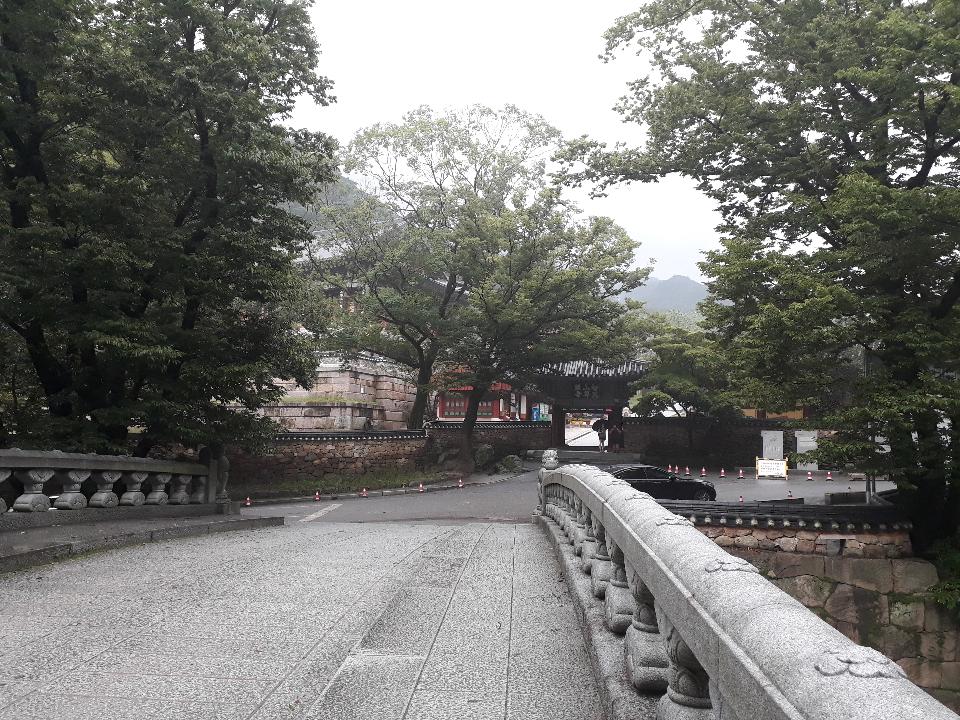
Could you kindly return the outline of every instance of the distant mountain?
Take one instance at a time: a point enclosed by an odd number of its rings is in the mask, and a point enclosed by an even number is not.
[[[627,294],[628,298],[643,302],[647,310],[661,312],[675,311],[681,313],[694,313],[699,302],[706,298],[708,293],[705,285],[686,276],[675,274],[672,278],[663,280],[650,277],[645,285]]]

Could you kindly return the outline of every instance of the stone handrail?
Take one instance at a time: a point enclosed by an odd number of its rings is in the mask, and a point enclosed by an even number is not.
[[[101,507],[226,502],[227,461],[224,457],[212,458],[208,464],[158,460],[134,457],[12,449],[0,449],[0,484],[12,476],[22,483],[23,493],[14,502],[12,510],[26,512],[42,512],[51,508],[51,499],[44,492],[44,484],[54,478],[60,482],[62,491],[52,504],[54,508],[62,510],[78,510],[87,507]],[[89,479],[96,483],[96,490],[89,499],[81,491],[81,485]],[[126,490],[119,497],[114,491],[114,485],[120,481]],[[6,502],[0,498],[0,512],[7,512]],[[149,487],[149,493],[143,493],[144,486]]]
[[[556,466],[555,456],[547,459],[541,473],[541,513],[559,526],[581,559],[581,570],[591,576],[591,592],[603,605],[606,628],[623,637],[624,672],[637,692],[663,693],[657,709],[657,720],[745,720],[749,719],[834,720],[936,720],[959,717],[908,680],[900,667],[875,650],[857,645],[763,577],[752,564],[729,554],[697,530],[690,521],[662,507],[654,499],[595,467],[582,465]]]

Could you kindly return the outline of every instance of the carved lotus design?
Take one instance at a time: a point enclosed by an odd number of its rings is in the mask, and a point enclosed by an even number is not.
[[[545,469],[550,470],[556,470],[560,465],[557,451],[553,449],[549,449],[544,452],[542,458],[542,464]]]
[[[715,559],[708,562],[704,568],[706,572],[738,572],[759,573],[758,569],[746,560],[731,557],[723,559]]]
[[[826,676],[835,676],[847,674],[857,677],[868,678],[899,678],[906,677],[905,672],[895,663],[874,649],[860,646],[852,646],[841,650],[826,650],[815,666],[820,673]]]

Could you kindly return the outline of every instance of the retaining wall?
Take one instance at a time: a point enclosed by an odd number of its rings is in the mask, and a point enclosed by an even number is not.
[[[551,424],[547,422],[478,422],[475,426],[473,436],[475,444],[490,444],[500,453],[518,454],[527,450],[544,450],[552,447]],[[432,422],[427,425],[427,433],[439,448],[453,448],[459,446],[463,423],[455,422]]]

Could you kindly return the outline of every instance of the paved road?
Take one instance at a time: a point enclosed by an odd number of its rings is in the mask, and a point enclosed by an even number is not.
[[[448,720],[460,719],[599,720],[602,716],[586,650],[558,563],[543,533],[533,524],[466,524],[455,527],[410,523],[349,524],[293,521],[282,527],[126,548],[5,575],[0,582],[0,720],[128,720],[132,718],[191,720]]]

